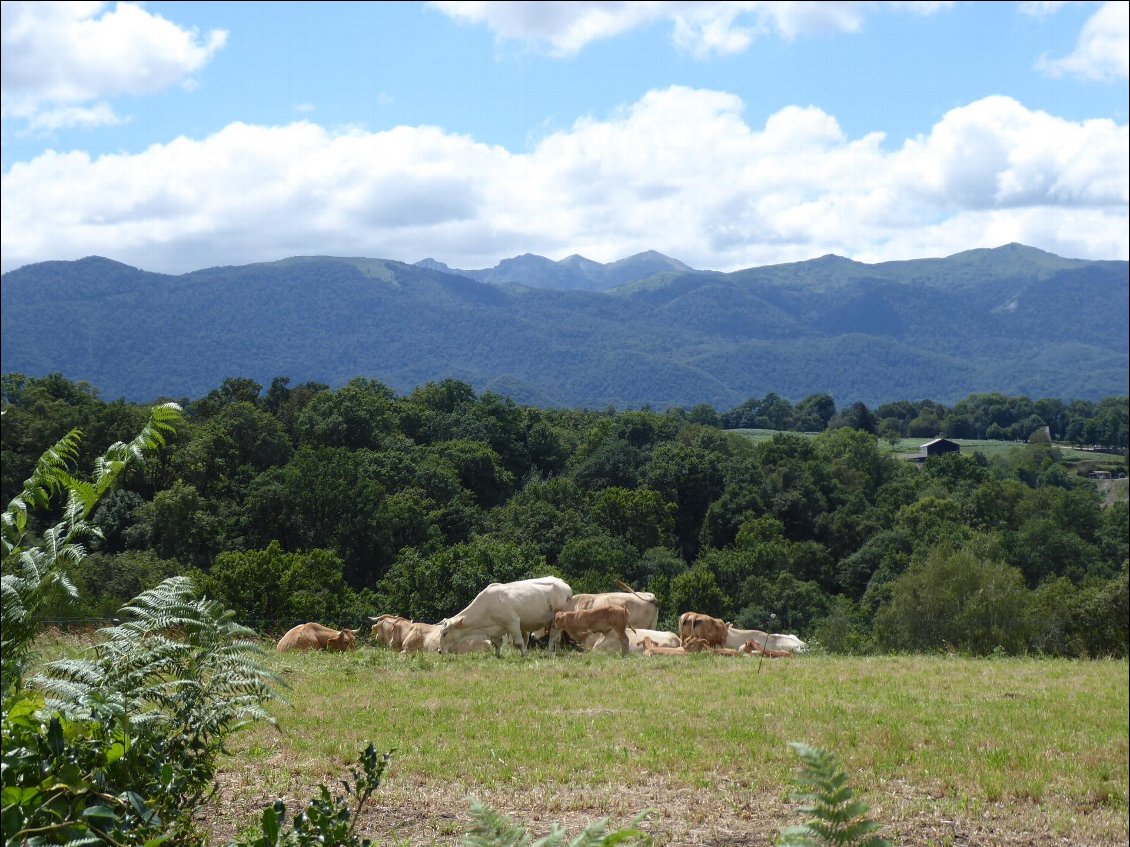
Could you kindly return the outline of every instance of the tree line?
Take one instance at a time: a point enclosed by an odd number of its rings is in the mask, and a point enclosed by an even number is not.
[[[367,615],[393,611],[431,622],[457,611],[488,583],[554,573],[579,592],[614,590],[615,579],[657,594],[668,627],[682,610],[720,615],[742,627],[796,632],[830,650],[996,650],[1082,656],[1128,654],[1127,503],[1106,506],[1093,485],[1071,472],[1051,443],[1020,444],[999,458],[952,453],[919,466],[893,459],[876,436],[1025,438],[1044,426],[1056,441],[1125,446],[1127,398],[1065,402],[978,394],[948,408],[928,401],[839,408],[824,394],[796,403],[771,395],[723,413],[709,408],[616,411],[529,408],[455,380],[428,383],[402,396],[374,379],[355,379],[339,389],[277,378],[267,388],[249,379],[229,379],[200,399],[180,399],[186,419],[155,460],[127,469],[92,517],[104,538],[71,578],[79,590],[82,614],[113,616],[123,602],[170,576],[186,575],[260,631],[279,632],[306,619],[355,626]],[[148,419],[149,407],[100,399],[94,387],[55,375],[36,379],[15,374],[2,377],[4,499],[16,495],[42,452],[75,426],[84,432],[83,444],[101,445],[129,437]],[[784,430],[760,442],[730,431],[742,427]]]

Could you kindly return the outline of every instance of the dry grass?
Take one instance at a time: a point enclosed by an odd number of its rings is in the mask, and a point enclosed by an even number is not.
[[[319,782],[336,785],[369,739],[380,749],[398,748],[387,781],[363,820],[367,834],[383,844],[457,845],[467,823],[467,797],[477,796],[544,833],[555,819],[572,830],[601,816],[623,826],[640,810],[654,810],[644,826],[659,845],[769,845],[780,828],[801,819],[786,796],[798,765],[785,743],[797,739],[835,751],[887,837],[905,845],[1126,845],[1128,834],[1128,666],[1126,661],[978,660],[955,657],[808,657],[764,662],[701,655],[680,659],[568,655],[560,657],[394,655],[368,646],[352,654],[271,654],[269,660],[289,684],[286,704],[277,704],[278,729],[262,726],[237,737],[220,776],[222,790],[207,813],[216,844],[235,834],[275,797],[283,796],[292,810],[304,802]]]

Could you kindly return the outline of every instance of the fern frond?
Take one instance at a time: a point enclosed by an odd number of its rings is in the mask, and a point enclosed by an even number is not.
[[[875,834],[879,826],[867,817],[868,807],[856,799],[845,774],[832,753],[800,742],[790,742],[790,746],[802,760],[802,770],[796,779],[799,789],[791,797],[803,803],[800,810],[815,818],[806,824],[790,827],[783,831],[777,842],[778,847],[889,847],[889,843]]]
[[[21,508],[43,509],[49,506],[52,495],[66,487],[71,478],[67,470],[68,465],[76,460],[82,432],[76,427],[66,434],[40,456],[31,476],[24,483],[22,491],[9,505],[9,511],[18,499]]]
[[[526,828],[472,797],[470,801],[470,813],[472,820],[472,828],[463,838],[464,847],[561,847],[565,840],[565,830],[557,823],[553,823],[548,834],[531,843],[531,837]],[[608,832],[608,819],[602,819],[588,824],[576,838],[569,842],[568,847],[610,847],[625,842],[641,841],[646,844],[651,841],[637,826],[649,813],[645,811],[636,817],[629,828]]]
[[[182,420],[183,409],[177,404],[169,402],[152,407],[149,420],[138,435],[128,443],[118,442],[110,446],[103,455],[95,464],[94,486],[100,496],[106,491],[129,462],[144,463],[146,451],[160,448],[166,445],[165,435],[176,432],[176,424]]]
[[[508,818],[475,798],[469,800],[469,809],[472,822],[472,827],[462,840],[465,847],[530,847],[530,837],[525,827],[515,824]]]

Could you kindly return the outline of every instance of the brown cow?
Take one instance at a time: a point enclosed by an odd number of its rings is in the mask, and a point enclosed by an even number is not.
[[[358,630],[343,629],[336,630],[311,621],[294,627],[281,638],[276,647],[278,651],[325,649],[341,651],[355,649]]]
[[[679,635],[685,644],[689,638],[698,637],[706,641],[710,646],[725,647],[728,633],[728,625],[723,621],[708,615],[694,612],[686,612],[679,616]]]
[[[641,642],[643,648],[643,655],[648,657],[657,655],[676,656],[683,656],[687,655],[687,651],[682,647],[665,647],[659,645],[649,637],[644,637]]]
[[[632,629],[629,620],[629,610],[623,605],[612,605],[593,609],[555,612],[550,630],[550,652],[555,652],[562,632],[568,634],[570,638],[578,644],[583,644],[587,636],[593,633],[614,633],[618,639],[621,646],[621,656],[627,656],[630,645],[626,630]]]

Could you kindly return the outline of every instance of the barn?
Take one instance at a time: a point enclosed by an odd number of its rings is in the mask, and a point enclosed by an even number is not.
[[[953,441],[943,438],[937,438],[924,444],[919,447],[919,461],[923,461],[928,458],[945,454],[960,452],[960,445]]]

